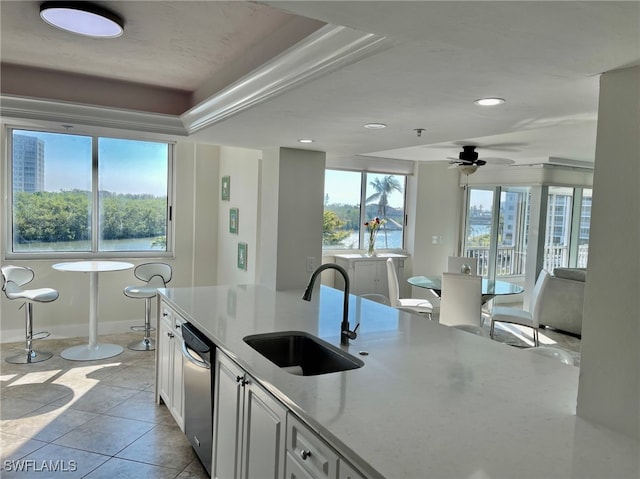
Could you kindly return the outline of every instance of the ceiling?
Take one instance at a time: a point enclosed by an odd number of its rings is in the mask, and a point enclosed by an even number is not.
[[[298,53],[314,48],[315,35],[335,26],[345,26],[350,34],[375,34],[375,48],[361,49],[339,61],[327,62],[312,75],[303,75],[273,92],[189,131],[194,141],[261,149],[278,146],[321,150],[334,160],[357,156],[439,162],[458,153],[462,144],[476,144],[481,157],[509,158],[517,163],[572,162],[594,161],[599,75],[604,72],[640,64],[640,1],[589,1],[436,2],[426,1],[281,1],[254,2],[180,1],[99,1],[125,18],[125,35],[113,40],[86,39],[55,29],[38,19],[39,1],[1,1],[0,5],[1,26],[2,96],[48,98],[58,101],[127,108],[171,115],[184,120],[206,102],[216,102],[238,86],[267,77],[284,58],[295,62]],[[489,95],[504,98],[506,103],[496,107],[477,107],[472,101]],[[384,122],[385,130],[367,130],[364,123]],[[315,139],[311,145],[300,145],[299,138]],[[342,55],[342,47],[333,47],[333,55]]]

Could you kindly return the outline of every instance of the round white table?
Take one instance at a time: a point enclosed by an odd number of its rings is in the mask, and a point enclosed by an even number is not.
[[[115,344],[101,344],[97,342],[98,332],[97,324],[98,322],[98,272],[120,271],[133,268],[133,264],[126,262],[98,260],[94,261],[79,261],[53,264],[52,268],[60,271],[90,273],[90,305],[89,328],[89,341],[88,345],[73,346],[62,351],[61,356],[66,359],[80,361],[103,359],[115,356],[123,352],[123,347]]]

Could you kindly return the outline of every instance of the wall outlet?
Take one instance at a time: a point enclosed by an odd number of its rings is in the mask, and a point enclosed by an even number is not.
[[[309,272],[313,272],[317,267],[317,262],[316,257],[307,257],[306,262],[306,271]]]

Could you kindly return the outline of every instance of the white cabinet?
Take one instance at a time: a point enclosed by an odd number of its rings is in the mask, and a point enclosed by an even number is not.
[[[287,415],[287,438],[286,479],[296,479],[300,478],[313,479],[364,479],[337,451],[289,411]]]
[[[341,460],[339,466],[339,472],[338,479],[365,479],[365,477],[354,469],[349,463],[344,460]]]
[[[285,461],[286,408],[259,385],[256,381],[234,362],[217,350],[215,371],[213,461],[212,477],[218,479],[265,479],[269,478],[278,479],[283,477]]]
[[[386,260],[391,257],[394,261],[401,291],[404,289],[404,261],[407,257],[406,255],[394,254],[380,254],[371,258],[361,254],[339,254],[335,256],[335,263],[341,266],[347,271],[350,282],[350,293],[355,295],[370,294],[380,294],[389,297]],[[342,279],[340,275],[336,274],[335,287],[342,288]]]
[[[309,475],[303,477],[318,478],[327,478],[336,479],[337,475],[339,457],[319,436],[314,433],[295,416],[290,412],[287,417],[287,464],[294,463]],[[298,476],[291,474],[287,468],[287,478],[291,479]],[[296,470],[295,467],[291,470]]]
[[[181,325],[186,321],[164,303],[160,304],[160,316],[158,323],[158,329],[156,349],[157,378],[156,383],[156,396],[158,403],[161,399],[170,411],[180,428],[184,431],[184,392],[183,369],[183,358],[181,350],[182,337],[181,332]]]

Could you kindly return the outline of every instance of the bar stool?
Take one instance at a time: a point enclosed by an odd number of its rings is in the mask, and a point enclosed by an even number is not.
[[[6,358],[7,362],[15,364],[23,364],[40,362],[50,359],[53,353],[35,351],[32,347],[33,340],[47,338],[51,333],[45,332],[33,333],[33,312],[32,310],[33,302],[39,302],[43,303],[55,301],[59,296],[58,290],[50,288],[28,289],[20,288],[34,279],[35,273],[31,268],[9,265],[1,268],[3,280],[2,289],[9,300],[15,300],[17,299],[25,301],[20,308],[25,307],[25,352]]]
[[[144,331],[144,338],[140,341],[135,341],[126,346],[130,349],[138,351],[150,351],[155,350],[155,340],[151,338],[151,331],[156,329],[151,327],[150,321],[151,311],[151,299],[157,295],[157,288],[164,288],[171,279],[172,274],[172,270],[170,265],[162,263],[146,263],[137,266],[134,270],[134,274],[136,278],[147,282],[143,285],[135,285],[124,287],[124,294],[129,297],[137,299],[145,299],[145,322],[143,326],[134,326],[130,328],[134,331]]]

